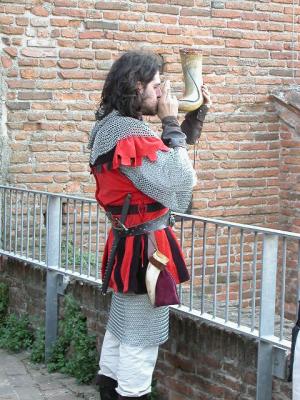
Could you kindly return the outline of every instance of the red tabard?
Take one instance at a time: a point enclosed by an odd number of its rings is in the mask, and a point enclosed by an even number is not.
[[[159,138],[153,137],[132,136],[118,141],[111,163],[92,166],[92,172],[96,181],[96,191],[95,196],[100,205],[105,209],[109,206],[122,206],[127,193],[132,193],[131,205],[138,205],[138,214],[128,214],[125,224],[128,228],[159,217],[167,212],[168,208],[152,212],[145,212],[145,205],[156,202],[137,189],[134,185],[119,169],[120,165],[134,167],[141,166],[142,160],[145,156],[151,161],[155,162],[157,158],[156,151],[170,151]],[[120,240],[116,254],[109,286],[116,292],[123,292],[146,293],[145,276],[148,260],[148,237],[145,235],[129,236]],[[155,231],[155,236],[157,249],[167,256],[169,260],[167,267],[177,283],[183,282],[189,279],[189,275],[185,263],[182,251],[171,226],[161,230]],[[102,276],[103,278],[108,256],[112,245],[113,237],[112,231],[110,231],[107,240],[102,261]]]

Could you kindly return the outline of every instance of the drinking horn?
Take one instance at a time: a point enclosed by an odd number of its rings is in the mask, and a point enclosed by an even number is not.
[[[203,103],[203,97],[201,87],[203,85],[202,70],[202,52],[200,49],[188,48],[184,48],[179,50],[181,61],[184,78],[185,89],[183,98],[179,100],[179,111],[188,112],[193,111],[199,108]]]

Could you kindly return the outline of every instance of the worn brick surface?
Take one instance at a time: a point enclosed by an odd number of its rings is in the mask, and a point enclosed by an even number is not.
[[[280,137],[281,150],[279,179],[281,211],[280,216],[280,224],[284,229],[298,233],[300,232],[300,214],[299,210],[300,188],[299,171],[300,173],[300,155],[299,151],[300,145],[300,91],[291,90],[284,93],[277,91],[278,97],[274,98],[275,107],[282,123],[282,133]],[[287,268],[286,275],[289,289],[285,299],[286,303],[285,305],[286,315],[294,320],[296,313],[298,276],[297,271],[298,255],[298,250],[296,244],[290,243],[287,246]],[[282,269],[280,265],[279,274]]]

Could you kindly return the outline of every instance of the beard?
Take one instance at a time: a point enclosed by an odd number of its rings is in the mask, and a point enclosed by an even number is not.
[[[157,99],[155,103],[154,103],[150,96],[144,95],[142,98],[141,111],[142,115],[151,116],[153,116],[157,114],[158,110],[158,103]]]

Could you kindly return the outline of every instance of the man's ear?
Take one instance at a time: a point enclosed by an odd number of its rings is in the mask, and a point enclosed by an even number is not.
[[[140,93],[142,94],[144,90],[143,86],[141,82],[142,81],[138,81],[136,84],[136,90]]]

